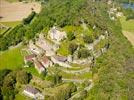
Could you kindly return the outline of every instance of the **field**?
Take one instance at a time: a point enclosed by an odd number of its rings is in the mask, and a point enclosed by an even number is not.
[[[26,97],[20,94],[18,94],[15,96],[15,100],[28,100],[25,98]]]
[[[37,70],[37,68],[36,70],[34,66],[32,67],[28,67],[24,69],[27,71],[27,72],[32,74],[33,75],[40,77],[40,75]]]
[[[18,2],[10,3],[4,0],[0,0],[1,5],[0,8],[0,15],[1,19],[0,17],[0,22],[16,21],[19,21],[23,19],[24,18],[25,18],[31,13],[32,9],[36,12],[39,13],[40,11],[41,5],[39,3],[33,2],[28,3]]]
[[[7,22],[0,22],[2,24],[5,26],[9,27],[13,27],[21,23],[21,21],[11,21]]]
[[[131,43],[134,47],[134,33],[125,31],[123,31],[124,36],[127,37],[127,38]]]
[[[6,30],[7,29],[0,29],[0,34],[3,34]]]
[[[127,36],[127,38],[131,43],[134,47],[134,20],[131,20],[127,21],[126,22],[125,17],[122,17],[120,20],[122,27],[123,34],[126,38]]]
[[[124,31],[133,32],[134,35],[134,20],[131,20],[127,21],[126,22],[125,17],[122,17],[120,20],[122,27],[123,32]]]
[[[22,56],[20,51],[22,47],[23,46],[18,46],[20,47],[16,47],[6,51],[0,53],[0,71],[2,69],[9,68],[7,69],[12,69],[12,70],[17,68],[22,67],[23,63],[24,63],[23,60],[23,56]]]
[[[57,50],[57,53],[61,55],[65,56],[69,55],[68,46],[69,46],[69,42],[67,41],[63,41],[61,44],[60,48]]]

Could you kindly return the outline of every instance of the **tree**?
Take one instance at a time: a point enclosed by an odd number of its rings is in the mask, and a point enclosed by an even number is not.
[[[30,67],[33,67],[34,66],[33,62],[28,61],[26,64]]]
[[[2,100],[3,97],[2,92],[2,87],[4,82],[4,78],[11,72],[11,70],[5,69],[4,70],[0,70],[0,99]]]
[[[0,71],[0,86],[2,86],[3,85],[4,77],[11,72],[11,70],[5,69],[1,70]]]
[[[47,75],[45,79],[54,83],[54,84],[58,84],[62,82],[62,76],[57,73],[55,74],[50,76],[49,74],[49,76]]]
[[[44,70],[41,74],[41,78],[44,79],[46,77],[47,73],[46,69],[45,72]]]
[[[86,58],[90,56],[91,55],[89,50],[82,48],[82,49],[78,51],[78,58]]]
[[[85,90],[84,90],[80,92],[80,96],[73,99],[76,100],[83,100],[87,97],[87,93],[89,93]]]
[[[15,85],[16,81],[15,76],[16,75],[15,72],[10,72],[4,79],[3,86],[1,88],[2,93],[4,100],[14,100],[15,95],[16,93],[15,89]]]
[[[68,49],[71,55],[77,50],[78,46],[78,45],[74,43],[70,43],[69,46],[69,48]]]
[[[67,33],[68,40],[70,41],[76,38],[75,37],[75,36],[73,32],[68,32],[70,33]]]
[[[50,100],[67,100],[72,96],[70,95],[78,89],[76,88],[75,84],[71,83],[65,83],[63,84],[62,84],[58,86],[54,87],[56,91],[55,90],[54,95],[48,98]]]
[[[92,43],[93,41],[93,36],[89,35],[91,36],[86,35],[82,37],[84,38],[83,39],[85,43]]]
[[[4,50],[8,49],[8,44],[6,39],[4,38],[0,38],[0,51],[4,51]]]
[[[17,82],[21,83],[22,84],[28,84],[30,80],[30,76],[27,72],[23,70],[19,70],[18,72],[17,70],[17,74],[16,78]]]
[[[23,24],[29,24],[36,14],[35,11],[32,11],[32,12],[28,17],[23,19]]]
[[[15,77],[16,79],[15,74],[17,73],[13,72],[11,72],[6,76],[5,76],[3,84],[3,86],[8,86],[6,87],[14,88],[15,86],[16,81]]]

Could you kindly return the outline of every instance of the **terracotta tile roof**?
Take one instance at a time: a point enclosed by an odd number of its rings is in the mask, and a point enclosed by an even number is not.
[[[45,67],[38,61],[34,61],[35,66],[39,68],[40,69]]]
[[[41,62],[45,63],[45,64],[49,62],[49,59],[45,56],[44,55],[41,59]]]
[[[30,54],[32,55],[28,55],[24,57],[25,59],[25,60],[29,61],[34,60],[32,59],[36,57],[36,55],[34,54]]]

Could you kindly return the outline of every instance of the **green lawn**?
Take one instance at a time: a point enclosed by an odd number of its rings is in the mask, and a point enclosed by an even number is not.
[[[29,100],[27,99],[26,98],[26,97],[18,93],[15,97],[15,100]]]
[[[85,44],[82,37],[82,34],[86,34],[87,35],[92,34],[92,30],[91,29],[84,31],[81,26],[67,26],[62,29],[68,33],[69,32],[74,32],[75,36],[75,39],[71,41],[67,40],[66,40],[62,42],[61,41],[61,46],[57,52],[59,54],[65,56],[69,55],[68,47],[70,42],[73,42],[77,44],[77,43],[83,45]]]
[[[63,78],[70,79],[81,79],[79,80],[87,79],[91,79],[92,77],[91,72],[87,72],[83,74],[78,74],[66,73],[62,71],[60,71],[59,74],[62,75]]]
[[[3,34],[6,30],[7,29],[0,29],[0,34]]]
[[[80,64],[73,63],[71,64],[72,68],[82,68],[89,67],[91,65],[87,64],[82,65]]]
[[[34,66],[33,67],[29,67],[25,68],[26,71],[36,76],[40,77],[40,75],[37,70],[36,70]]]
[[[2,24],[9,27],[13,27],[21,23],[21,21],[12,21],[10,22],[0,22]]]
[[[127,21],[126,22],[125,17],[121,17],[123,18],[120,18],[120,20],[122,27],[123,32],[124,31],[133,32],[134,34],[134,20],[131,20]]]
[[[69,55],[68,47],[69,45],[69,41],[63,41],[61,44],[60,48],[57,50],[57,53],[61,55],[65,56]]]
[[[22,46],[18,46],[20,47],[16,47],[6,51],[0,53],[0,69],[6,69],[4,68],[12,69],[12,70],[17,68],[22,67],[23,63],[24,65],[23,57],[24,56],[22,56],[20,51],[21,51]]]
[[[91,72],[87,72],[80,74],[75,74],[63,72],[63,71],[55,67],[49,67],[48,70],[48,72],[52,72],[51,71],[54,73],[58,72],[60,76],[61,74],[62,78],[73,79],[82,79],[80,80],[87,79],[91,79],[91,75],[92,77]]]
[[[72,70],[74,71],[81,70],[84,68],[80,67],[76,67],[66,68],[63,67],[62,69],[73,71]]]
[[[9,33],[12,28],[10,27],[6,29],[0,29],[0,35],[5,35]]]
[[[75,40],[74,38],[73,42],[78,43],[82,45],[84,45],[85,44],[83,40],[82,34],[85,35],[92,35],[93,31],[91,28],[89,28],[86,30],[85,30],[80,26],[66,26],[62,29],[68,33],[69,32],[73,32],[75,35]]]

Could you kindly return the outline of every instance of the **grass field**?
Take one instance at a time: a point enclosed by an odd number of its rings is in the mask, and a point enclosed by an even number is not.
[[[0,22],[2,24],[8,27],[13,27],[21,23],[21,21],[12,21],[10,22]]]
[[[92,73],[90,72],[86,72],[82,74],[78,74],[66,73],[62,71],[60,71],[59,74],[62,75],[62,78],[69,79],[78,79],[78,80],[91,79],[92,77]]]
[[[82,74],[79,74],[67,73],[55,67],[51,68],[53,67],[49,67],[48,70],[48,72],[53,72],[54,73],[58,72],[60,76],[61,74],[62,78],[71,79],[82,79],[80,80],[85,79],[91,79],[92,75],[91,72],[86,72]]]
[[[131,20],[127,21],[126,22],[125,17],[122,17],[120,20],[122,27],[122,31],[124,36],[130,41],[133,46],[134,46],[134,20]]]
[[[22,47],[23,46],[18,46],[20,47],[16,47],[9,50],[5,51],[1,53],[0,54],[0,71],[2,69],[9,68],[7,69],[12,69],[12,70],[17,68],[22,67],[23,63],[24,63],[23,60],[23,56],[22,56],[20,51]]]
[[[126,22],[125,17],[121,17],[123,18],[120,18],[120,20],[122,27],[123,32],[124,31],[133,32],[134,35],[134,20],[131,20],[127,21]]]
[[[15,96],[15,100],[29,100],[27,99],[26,98],[26,97],[20,94],[18,94]]]
[[[134,33],[132,32],[123,31],[123,35],[130,41],[133,46],[134,46]]]
[[[25,68],[25,70],[33,75],[38,76],[36,77],[40,77],[40,75],[37,70],[36,70],[34,66],[33,67],[29,67]]]
[[[60,48],[57,50],[57,53],[61,55],[65,56],[69,55],[68,47],[69,45],[69,41],[63,41],[61,44]]]
[[[6,30],[7,29],[0,29],[0,34],[3,34]]]

